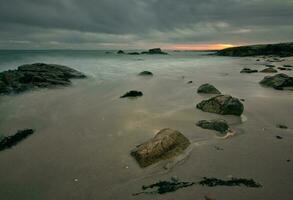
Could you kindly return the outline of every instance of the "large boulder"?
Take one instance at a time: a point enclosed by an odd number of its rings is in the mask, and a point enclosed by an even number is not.
[[[229,130],[230,129],[228,124],[225,120],[219,119],[215,119],[211,120],[201,120],[196,123],[196,125],[204,129],[208,129],[217,131],[221,133],[227,133]]]
[[[239,116],[243,113],[244,109],[244,107],[240,100],[236,98],[229,95],[218,95],[207,100],[203,100],[203,101],[197,104],[197,108],[205,112],[215,113],[225,115],[235,115]]]
[[[190,141],[181,133],[178,131],[167,128],[163,129],[157,133],[155,137],[146,142],[139,145],[134,149],[131,151],[131,155],[134,157],[141,167],[146,167],[162,160],[174,157],[184,152],[185,149],[190,145]]]
[[[66,86],[71,84],[70,79],[79,78],[77,79],[86,78],[86,76],[80,72],[71,68],[64,66],[53,64],[36,63],[34,64],[29,64],[20,66],[15,70],[11,70],[5,71],[0,73],[0,94],[6,94],[23,92],[36,87],[39,88],[49,88],[59,86]]]
[[[208,83],[202,85],[198,88],[197,92],[199,93],[212,94],[221,94],[221,92],[214,86]]]
[[[273,76],[268,76],[264,77],[264,79],[260,81],[260,84],[267,87],[271,87],[275,89],[282,90],[286,87],[293,87],[293,77],[291,77],[285,74],[281,73]]]

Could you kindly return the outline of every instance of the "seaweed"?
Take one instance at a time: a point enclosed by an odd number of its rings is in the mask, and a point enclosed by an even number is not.
[[[30,135],[34,133],[34,130],[32,129],[24,129],[26,130],[21,130],[17,131],[17,133],[11,136],[1,137],[0,140],[0,151],[2,151],[11,148],[16,145],[20,142],[26,138]]]
[[[204,177],[202,178],[204,179],[197,183],[203,186],[213,187],[220,186],[243,186],[241,185],[248,187],[253,187],[255,188],[262,187],[262,185],[256,182],[252,179],[238,178],[232,178],[228,180],[223,180],[215,178],[210,178]]]
[[[169,181],[160,181],[156,183],[146,186],[142,186],[142,190],[144,191],[137,193],[133,194],[134,196],[142,194],[163,194],[176,191],[177,190],[182,188],[189,187],[195,184],[195,182],[182,182],[175,178],[171,178],[171,180]]]

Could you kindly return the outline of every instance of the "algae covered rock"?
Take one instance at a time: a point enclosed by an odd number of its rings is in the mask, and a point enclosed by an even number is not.
[[[196,125],[204,129],[208,129],[217,131],[221,133],[227,133],[229,130],[230,129],[228,124],[225,120],[219,119],[215,119],[211,120],[201,120],[196,123]]]
[[[233,97],[229,95],[218,95],[207,100],[203,100],[203,101],[197,104],[197,108],[205,112],[215,113],[225,115],[235,115],[239,116],[243,113],[244,109],[244,107],[240,100],[237,98]]]
[[[264,77],[264,79],[260,81],[260,84],[267,87],[271,87],[275,89],[281,90],[285,88],[286,87],[293,87],[293,77],[291,77],[285,74],[281,73],[273,76],[268,76]]]
[[[212,94],[221,94],[221,92],[214,86],[208,83],[202,85],[198,88],[197,92],[199,93]]]
[[[190,141],[181,133],[178,131],[167,128],[163,129],[156,134],[155,137],[146,142],[139,145],[134,149],[131,151],[131,155],[134,157],[141,167],[146,167],[160,161],[161,160],[167,159],[178,155],[184,152],[185,149],[190,145]]]

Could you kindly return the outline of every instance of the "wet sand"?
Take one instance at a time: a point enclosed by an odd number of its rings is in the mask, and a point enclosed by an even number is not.
[[[110,58],[102,60],[91,58],[53,60],[57,57],[39,57],[31,61],[40,60],[76,67],[90,77],[85,80],[76,80],[72,87],[47,90],[38,90],[17,95],[0,97],[0,129],[2,134],[11,134],[19,129],[32,128],[36,130],[35,134],[13,148],[0,153],[0,189],[1,199],[10,200],[33,200],[70,199],[75,200],[112,199],[204,199],[205,194],[218,200],[225,199],[234,200],[260,199],[273,200],[277,199],[291,200],[293,185],[293,124],[292,120],[293,106],[293,91],[280,91],[262,87],[258,83],[266,74],[262,73],[250,74],[239,74],[240,70],[244,67],[263,69],[263,62],[256,62],[256,58],[233,58],[209,56],[177,56],[137,57],[116,58],[114,63]],[[185,155],[175,159],[161,162],[142,170],[129,153],[132,148],[154,136],[157,131],[166,127],[179,130],[193,142]],[[254,189],[242,187],[217,187],[213,188],[194,186],[163,195],[146,195],[132,196],[132,194],[140,191],[142,186],[162,180],[167,180],[174,175],[184,181],[199,181],[203,176],[222,178],[233,177],[253,178],[264,186]],[[215,85],[221,92],[245,99],[243,117],[223,116],[203,112],[195,108],[196,103],[211,96],[197,94],[196,89],[202,84],[208,82]],[[213,131],[202,129],[194,125],[199,119],[225,118],[236,132],[235,136],[223,139]],[[132,89],[143,91],[144,97],[132,100],[118,97]],[[150,78],[137,76],[143,69],[154,72],[154,77]],[[293,64],[293,58],[288,58],[282,63],[273,63],[276,65]],[[276,124],[285,124],[290,128],[286,130],[277,128]],[[276,135],[283,136],[281,140],[276,139]],[[293,72],[283,72],[292,76]],[[187,84],[191,79],[193,84]],[[167,165],[168,169],[163,168]]]

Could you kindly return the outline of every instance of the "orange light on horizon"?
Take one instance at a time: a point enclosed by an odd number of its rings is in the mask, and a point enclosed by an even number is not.
[[[167,49],[180,50],[219,50],[232,47],[235,47],[235,45],[229,44],[175,44],[177,45],[172,45],[166,48],[169,48]]]

